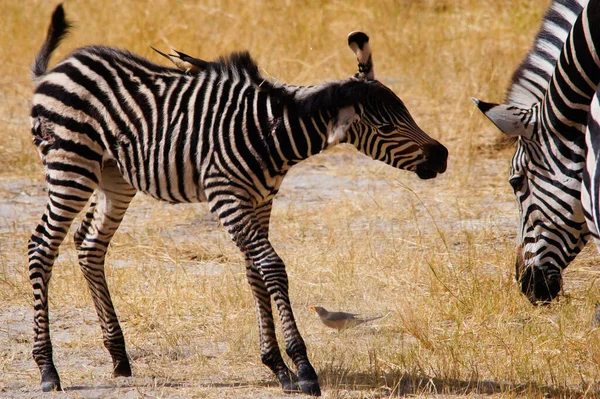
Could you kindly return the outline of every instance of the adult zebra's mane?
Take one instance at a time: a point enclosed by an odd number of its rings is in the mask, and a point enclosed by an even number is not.
[[[547,89],[565,41],[570,31],[572,26],[588,0],[554,0],[544,15],[540,28],[534,39],[531,49],[511,77],[511,83],[506,92],[504,102],[522,107],[527,108],[542,100]]]
[[[554,71],[557,61],[560,56],[564,43],[570,32],[572,26],[588,0],[554,0],[545,13],[540,28],[534,39],[530,50],[512,75],[510,84],[506,91],[504,103],[515,105],[524,108],[529,108],[543,99]],[[501,148],[510,147],[518,141],[518,136],[510,136],[502,135],[496,144]]]

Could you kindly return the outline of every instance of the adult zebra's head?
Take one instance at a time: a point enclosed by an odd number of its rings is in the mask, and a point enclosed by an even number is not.
[[[549,112],[547,102],[538,103],[528,109],[506,104],[492,104],[473,99],[478,107],[503,133],[516,138],[517,147],[511,162],[509,182],[516,196],[519,208],[520,226],[516,262],[516,277],[522,291],[533,304],[547,303],[557,296],[561,289],[562,281],[561,273],[583,248],[589,235],[582,208],[580,196],[581,190],[581,175],[583,167],[582,144],[577,142],[567,145],[555,137],[556,129],[548,119],[539,116]]]
[[[586,150],[585,134],[590,103],[600,81],[600,61],[597,49],[600,48],[600,0],[594,0],[586,4],[580,4],[571,11],[559,5],[549,11],[536,42],[535,53],[518,69],[513,78],[528,96],[518,95],[509,97],[508,104],[498,105],[475,101],[481,111],[504,133],[517,138],[517,148],[512,160],[510,181],[519,203],[521,226],[516,265],[516,276],[523,292],[533,303],[547,303],[557,296],[561,288],[561,273],[583,248],[591,233],[586,223],[581,198],[581,192]],[[559,54],[553,68],[554,59],[551,54]],[[564,30],[571,25],[568,37]],[[562,43],[562,49],[558,52],[557,43]],[[532,96],[538,101],[531,101]]]
[[[358,63],[358,71],[354,77],[361,84],[356,86],[357,95],[347,97],[364,98],[357,105],[342,108],[338,113],[337,124],[342,126],[337,137],[335,128],[329,142],[343,141],[347,133],[347,141],[353,144],[362,152],[376,160],[382,161],[394,167],[415,172],[422,179],[433,178],[446,170],[448,149],[425,133],[416,123],[400,98],[390,89],[375,79],[372,58],[368,36],[362,32],[351,32],[348,37],[348,45],[355,53]]]

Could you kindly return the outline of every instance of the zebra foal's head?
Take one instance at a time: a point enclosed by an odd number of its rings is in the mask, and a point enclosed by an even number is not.
[[[561,273],[584,247],[589,234],[585,221],[580,198],[581,188],[581,166],[571,160],[577,159],[576,145],[570,148],[552,137],[555,133],[555,128],[542,115],[548,112],[546,103],[542,101],[527,109],[507,104],[492,104],[473,99],[478,107],[503,133],[516,139],[516,150],[512,158],[509,181],[517,199],[520,221],[519,240],[515,265],[516,277],[522,291],[533,304],[548,303],[557,296],[561,289],[562,281]]]
[[[361,84],[354,87],[350,81],[347,87],[349,91],[356,90],[356,95],[346,94],[350,98],[363,98],[363,100],[353,106],[342,108],[338,115],[338,121],[344,128],[330,136],[330,141],[341,141],[345,139],[356,146],[359,150],[372,158],[386,163],[394,167],[415,172],[422,179],[433,178],[446,170],[448,149],[425,133],[416,123],[400,98],[390,89],[375,79],[372,57],[368,36],[362,32],[351,32],[348,37],[348,44],[355,54],[358,62],[358,71],[353,78]]]
[[[276,87],[271,94],[282,97],[285,104],[292,103],[299,111],[301,115],[314,115],[324,111],[331,119],[327,127],[327,145],[345,142],[355,145],[359,151],[375,159],[386,163],[394,167],[414,172],[422,179],[433,178],[446,170],[448,153],[447,149],[420,129],[401,100],[393,91],[375,79],[372,58],[368,36],[362,32],[351,32],[348,37],[348,44],[355,54],[358,62],[358,71],[352,78],[341,81],[333,81],[313,86],[298,86],[282,84],[266,84],[267,80],[261,77],[262,81],[259,87]],[[181,70],[190,74],[200,73],[213,63],[208,62],[175,50],[169,55],[153,48],[158,53],[172,62]]]

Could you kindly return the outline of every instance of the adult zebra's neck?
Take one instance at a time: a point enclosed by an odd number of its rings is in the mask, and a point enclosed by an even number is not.
[[[584,10],[575,23],[565,43],[541,107],[541,122],[547,131],[556,136],[564,143],[583,157],[584,144],[583,139],[587,122],[587,116],[591,99],[600,81],[600,63],[597,52],[600,47],[600,2],[592,2]],[[577,148],[573,148],[570,143],[575,144]]]

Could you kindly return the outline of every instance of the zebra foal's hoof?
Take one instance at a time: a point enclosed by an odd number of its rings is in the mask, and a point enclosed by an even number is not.
[[[124,360],[118,361],[113,363],[114,367],[113,372],[113,377],[131,377],[132,373],[130,365],[128,358]]]
[[[297,383],[303,393],[308,395],[315,396],[321,396],[321,392],[318,380],[318,377],[314,369],[310,363],[306,362],[298,367],[298,379]]]
[[[42,381],[41,385],[42,389],[43,392],[60,391],[62,391],[62,389],[59,381]]]
[[[315,396],[321,396],[321,392],[319,384],[317,380],[311,380],[309,381],[298,381],[298,385],[299,385],[302,392],[308,395]]]
[[[287,394],[300,393],[301,389],[297,383],[297,376],[289,370],[285,371],[277,374],[277,377],[282,387],[284,393]]]
[[[42,376],[41,381],[41,387],[43,392],[60,391],[62,390],[59,377],[57,372],[54,366],[50,366],[52,367],[45,368],[40,371]]]
[[[290,394],[301,393],[302,391],[298,384],[294,382],[290,381],[286,382],[281,383],[283,391],[285,394]]]

